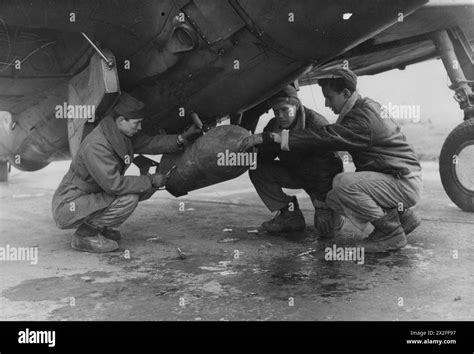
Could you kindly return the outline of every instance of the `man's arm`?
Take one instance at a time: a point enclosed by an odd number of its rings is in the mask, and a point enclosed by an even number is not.
[[[252,147],[258,147],[257,159],[262,162],[267,161],[271,161],[275,159],[278,155],[280,151],[280,147],[272,140],[271,135],[272,130],[275,119],[274,117],[264,128],[262,133],[250,135],[243,140],[240,147],[241,152],[249,151]]]
[[[290,131],[286,130],[281,133],[281,148],[286,151],[308,149],[322,149],[335,151],[346,150],[363,150],[371,145],[372,134],[369,126],[365,119],[346,117],[341,124],[332,124],[320,127],[312,127],[309,129],[296,130]]]
[[[275,160],[275,159],[278,155],[280,151],[280,147],[276,144],[264,144],[266,145],[262,145],[258,146],[257,159],[258,162],[266,162]],[[275,117],[268,122],[268,124],[264,127],[263,132],[271,132],[274,124],[275,124]]]
[[[151,136],[141,133],[137,133],[132,139],[133,149],[134,147],[134,153],[141,154],[147,154],[154,155],[168,153],[172,153],[182,151],[178,143],[178,135],[161,135]]]
[[[96,182],[107,194],[117,196],[128,194],[137,194],[142,193],[150,189],[152,186],[151,178],[147,176],[123,176],[118,169],[117,162],[108,149],[102,145],[98,144],[90,144],[84,148],[84,163],[89,173]]]
[[[150,154],[152,155],[168,153],[173,153],[181,151],[184,145],[189,144],[193,142],[202,135],[202,130],[198,128],[193,124],[183,133],[179,135],[161,135],[151,136],[141,133],[136,134],[132,139],[132,143],[134,148],[134,152],[140,154]]]

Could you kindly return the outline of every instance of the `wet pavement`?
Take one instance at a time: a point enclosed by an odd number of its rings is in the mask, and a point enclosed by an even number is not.
[[[313,211],[309,198],[301,191],[296,191],[308,225],[305,232],[277,236],[255,231],[261,223],[271,217],[255,193],[247,176],[194,192],[177,199],[165,192],[158,192],[150,200],[143,202],[120,229],[124,235],[120,251],[102,255],[77,252],[69,247],[71,231],[57,229],[51,217],[50,202],[55,188],[68,166],[69,162],[60,162],[34,173],[12,172],[9,183],[0,185],[0,247],[38,247],[38,261],[0,261],[0,320],[474,320],[474,214],[460,211],[448,198],[442,188],[435,163],[424,163],[424,197],[418,208],[423,220],[422,224],[409,238],[409,245],[395,253],[373,255],[365,254],[363,260],[326,260],[327,248],[352,246],[371,230],[362,234],[346,222],[342,237],[321,241],[312,227]]]

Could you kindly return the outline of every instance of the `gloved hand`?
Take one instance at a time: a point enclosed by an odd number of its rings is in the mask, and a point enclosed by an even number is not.
[[[259,145],[263,143],[263,138],[262,134],[256,134],[244,138],[240,146],[239,152],[243,152],[248,151],[248,150],[257,145]]]
[[[333,213],[331,209],[323,209],[317,208],[319,209],[315,209],[314,220],[314,225],[316,229],[321,236],[325,236],[325,235],[329,236],[329,234],[332,230],[333,226],[333,220],[332,222],[333,217]]]
[[[183,133],[181,135],[184,140],[188,142],[192,142],[194,141],[202,135],[202,131],[193,124]]]
[[[166,185],[167,181],[168,181],[169,175],[164,175],[156,173],[151,176],[152,184],[152,186],[155,188],[160,188]]]

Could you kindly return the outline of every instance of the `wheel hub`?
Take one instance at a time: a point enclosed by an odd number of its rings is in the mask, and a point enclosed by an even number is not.
[[[458,151],[457,157],[455,165],[455,173],[458,180],[461,186],[470,191],[474,193],[474,140],[465,142]]]

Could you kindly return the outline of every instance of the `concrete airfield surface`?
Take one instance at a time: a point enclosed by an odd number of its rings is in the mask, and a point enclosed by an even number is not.
[[[50,204],[55,189],[70,163],[57,161],[39,172],[25,173],[12,169],[9,184],[0,184],[0,247],[38,247],[38,261],[0,261],[0,320],[390,320],[474,320],[474,214],[461,211],[447,197],[440,183],[437,162],[424,163],[424,196],[418,208],[424,222],[409,238],[409,244],[401,251],[389,254],[365,255],[363,265],[353,261],[325,261],[325,247],[350,245],[361,236],[347,221],[341,238],[322,241],[314,236],[312,206],[302,190],[297,192],[308,226],[304,233],[274,236],[263,233],[249,233],[271,216],[254,191],[246,174],[234,180],[193,192],[177,200],[166,192],[157,192],[151,199],[140,204],[134,214],[121,227],[123,238],[120,251],[101,255],[78,252],[71,249],[69,243],[72,230],[58,230],[51,217]],[[180,259],[177,248],[186,254],[186,259]]]

